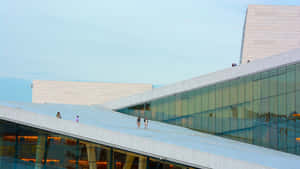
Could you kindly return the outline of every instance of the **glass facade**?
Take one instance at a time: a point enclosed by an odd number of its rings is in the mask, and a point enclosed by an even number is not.
[[[1,120],[0,121],[0,168],[11,169],[192,169],[190,167],[155,158],[134,153],[115,148],[97,144],[74,138],[61,135],[21,125]]]
[[[146,117],[151,120],[160,121],[185,127],[200,131],[248,143],[275,149],[282,151],[300,155],[300,63],[280,67],[246,76],[196,89],[186,92],[176,94],[131,107],[122,109],[117,111],[136,116]]]

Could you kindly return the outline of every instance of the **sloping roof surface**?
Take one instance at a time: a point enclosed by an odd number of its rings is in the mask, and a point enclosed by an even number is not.
[[[109,102],[102,104],[102,106],[115,110],[132,106],[151,101],[160,98],[195,89],[226,81],[235,79],[252,74],[275,68],[281,66],[293,63],[300,62],[300,49],[296,49],[288,52],[260,59],[255,60],[252,62],[234,67],[229,68],[194,78],[186,80],[169,85],[151,90],[144,93],[134,95]]]
[[[160,158],[201,168],[211,168],[218,169],[235,168],[252,169],[256,168],[263,169],[269,168],[288,169],[298,169],[300,165],[300,157],[295,155],[264,148],[227,139],[211,135],[198,132],[181,127],[175,126],[153,121],[150,120],[149,129],[136,128],[136,117],[130,116],[105,109],[98,106],[89,106],[69,105],[47,104],[17,103],[13,102],[0,102],[0,119],[7,120],[35,127],[97,143],[120,148],[130,151]],[[63,120],[55,119],[56,111],[60,111],[62,115]],[[75,115],[80,115],[80,124],[75,123]]]

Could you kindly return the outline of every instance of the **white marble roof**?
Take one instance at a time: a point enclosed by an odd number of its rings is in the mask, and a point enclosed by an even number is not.
[[[136,123],[136,117],[126,115],[121,113],[115,112],[96,106],[65,105],[53,104],[36,104],[28,103],[6,102],[2,101],[0,104],[0,119],[6,120],[66,135],[109,146],[117,147],[126,150],[167,160],[200,168],[227,169],[267,169],[271,168],[284,169],[298,169],[300,165],[300,156],[235,141],[195,131],[185,128],[158,122],[150,121],[149,125],[149,129],[137,128]],[[62,120],[55,117],[57,111],[60,111],[62,115]],[[80,115],[80,123],[75,123],[75,115]]]

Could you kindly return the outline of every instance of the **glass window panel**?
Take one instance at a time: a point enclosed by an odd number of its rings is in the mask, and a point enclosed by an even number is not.
[[[269,76],[269,72],[265,72],[261,73],[261,97],[264,98],[269,96],[269,91],[268,93],[269,89],[269,79],[268,81]]]
[[[271,117],[270,121],[277,122],[278,114],[278,96],[272,96],[274,97],[270,97],[269,100],[269,111],[271,115],[270,119]]]
[[[151,120],[157,120],[156,115],[158,111],[158,102],[159,101],[156,100],[152,101],[150,105],[152,114]]]
[[[286,151],[287,145],[287,119],[288,119],[286,111],[287,111],[286,96],[287,95],[283,94],[278,96],[278,112],[279,116],[278,121],[279,134],[278,147],[280,150]]]
[[[149,168],[152,169],[183,169],[187,168],[186,166],[182,166],[172,163],[167,162],[163,162],[159,160],[154,158],[150,158],[149,163]]]
[[[146,103],[145,104],[145,116],[147,119],[151,119],[152,116],[151,111],[151,107],[149,102],[148,102]]]
[[[220,109],[216,110],[216,116],[215,121],[216,125],[215,132],[217,133],[221,133],[223,130],[222,125],[223,119],[222,115],[222,111],[223,110]]]
[[[230,84],[230,94],[229,92],[230,98],[230,103],[231,105],[236,104],[237,104],[238,100],[238,80],[232,80]]]
[[[259,116],[264,119],[265,119],[265,116],[269,111],[268,107],[269,109],[268,99],[261,99],[260,102],[261,100],[259,112]]]
[[[203,111],[207,111],[209,107],[208,105],[209,103],[209,97],[208,88],[204,88],[202,94],[202,109]]]
[[[298,91],[296,92],[296,112],[300,114],[300,91]],[[300,120],[300,119],[299,120]],[[300,122],[300,121],[299,121]]]
[[[286,81],[286,68],[284,67],[278,69],[278,75],[279,73],[278,78],[278,94],[282,94],[286,93],[286,86],[287,88]]]
[[[211,110],[214,110],[215,109],[216,101],[216,94],[215,85],[214,85],[210,87],[209,90],[209,108],[207,109]]]
[[[252,99],[253,95],[253,90],[252,77],[254,76],[248,76],[246,79],[246,84],[245,97],[245,101],[252,101],[253,97]]]
[[[138,163],[140,162],[145,163],[146,158],[144,156],[140,156],[136,154],[120,150],[116,149],[113,149],[113,157],[114,161],[115,169],[124,169],[122,168],[131,169],[138,169],[140,164],[141,165],[143,165]]]
[[[276,96],[278,91],[277,90],[278,79],[277,76],[277,69],[270,71],[271,75],[271,76],[269,80],[269,85],[268,87],[270,91],[270,96]]]
[[[160,121],[163,119],[163,101],[164,100],[160,99],[159,98],[157,106],[156,119]]]
[[[296,142],[296,129],[295,131],[296,124],[296,120],[295,116],[296,112],[296,108],[295,104],[296,98],[296,94],[293,92],[287,94],[287,114],[288,118],[287,129],[287,143],[288,147],[287,151],[291,153],[293,153],[297,150],[295,150]]]
[[[298,116],[300,113],[300,93],[299,89],[296,93],[296,112],[294,116],[296,117],[294,117],[295,119],[295,127],[296,131],[295,135],[296,135],[295,137],[299,139],[300,139],[300,116]],[[296,144],[297,144],[297,148],[295,154],[296,152],[299,156],[300,152],[300,141],[297,141]]]
[[[269,128],[270,118],[269,105],[268,101],[270,101],[266,98],[267,99],[261,99],[260,107],[259,111],[258,118],[259,125],[262,125],[258,128],[260,128],[258,136],[263,136],[261,137],[260,138],[260,145],[262,145],[268,147],[270,140],[269,134],[270,132]]]
[[[253,113],[253,109],[252,102],[248,103],[247,102],[244,106],[245,119],[244,123],[245,121],[245,127],[250,129],[248,130],[247,131],[247,141],[248,143],[252,143],[253,135],[252,130],[253,132],[252,128],[253,130],[253,120],[254,122],[253,115],[254,117]]]
[[[284,93],[283,95],[279,95],[278,98],[278,110],[279,116],[280,116],[285,119],[287,119],[286,110],[286,105],[287,107],[286,100],[286,96]]]
[[[209,111],[208,114],[208,119],[207,123],[208,121],[207,127],[207,131],[209,131],[211,133],[215,133],[215,128],[216,122],[215,124],[216,112],[214,111]]]
[[[47,159],[48,160],[50,160],[49,165],[49,166],[53,167],[57,167],[75,169],[76,167],[76,156],[77,158],[78,156],[79,160],[87,161],[78,164],[79,168],[82,169],[88,167],[87,159],[87,155],[86,148],[82,145],[80,145],[79,152],[77,152],[78,147],[77,146],[77,140],[71,138],[65,137],[58,135],[51,135],[50,137],[54,138],[50,140],[48,144]],[[57,160],[56,162],[54,161],[52,163],[52,160]]]
[[[17,137],[16,132],[17,127],[16,125],[12,123],[8,123],[3,121],[0,121],[0,137],[1,141],[0,154],[2,158],[2,159],[0,162],[0,168],[14,168],[15,164],[14,166],[15,161],[17,146],[18,145],[16,141],[18,140],[18,135]]]
[[[169,99],[169,105],[168,103],[169,109],[168,107],[169,110],[168,119],[172,119],[176,117],[176,97],[175,96],[171,96]]]
[[[270,138],[270,147],[275,149],[277,148],[278,140],[278,124],[277,126],[278,120],[277,122],[278,118],[278,96],[272,96],[274,97],[270,97],[269,102],[270,122],[268,125],[270,125],[270,130],[271,130],[269,134]]]
[[[238,89],[238,103],[244,103],[245,101],[245,90],[246,82],[245,84],[246,78],[241,78],[240,80],[239,78]]]
[[[296,87],[295,89],[296,73],[296,66],[294,65],[291,65],[287,66],[287,92],[291,92],[295,91]]]
[[[222,98],[223,107],[229,106],[230,102],[230,94],[229,85],[231,85],[227,82],[226,81],[223,85]]]
[[[200,113],[202,110],[202,99],[201,90],[199,89],[198,88],[195,92],[196,96],[196,100],[195,107],[196,105],[195,109],[197,110],[194,110],[198,113]]]
[[[230,130],[237,130],[238,126],[237,122],[238,120],[238,107],[237,105],[233,105],[231,106],[230,107],[231,114],[230,121]]]
[[[245,109],[243,104],[239,104],[237,109],[238,111],[238,117],[237,119],[238,129],[244,129],[245,127]],[[240,137],[242,136],[241,134]]]
[[[182,94],[177,94],[176,97],[176,117],[180,117],[182,114]],[[181,124],[181,121],[177,120],[176,119],[176,123],[177,125]]]
[[[262,121],[260,117],[260,104],[261,104],[260,100],[257,100],[253,101],[253,113],[254,117],[252,118],[254,118],[253,125],[254,129],[253,130],[253,140],[252,140],[254,144],[256,144],[260,145],[260,135],[261,137],[260,130],[260,126],[263,126]]]
[[[209,112],[207,111],[203,112],[201,114],[201,129],[207,132],[209,132],[208,127],[209,129],[209,120],[208,122],[209,118]]]
[[[252,80],[253,86],[253,98],[254,100],[262,98],[261,97],[261,85],[260,74],[257,74],[253,76],[252,75],[253,81]]]
[[[217,84],[216,87],[216,107],[217,109],[222,107],[222,85],[221,84]]]
[[[253,120],[254,116],[254,113],[253,108],[252,104],[253,106],[252,102],[248,102],[250,103],[246,103],[244,106],[245,110],[244,113],[245,113],[244,115],[247,121],[248,121],[247,124],[248,124],[247,127],[248,127],[252,126],[252,122],[254,119]]]
[[[201,114],[199,113],[195,113],[197,114],[193,114],[192,119],[193,117],[193,125],[194,129],[201,130]]]
[[[290,93],[288,93],[287,96],[287,111],[288,115],[290,115],[296,111],[295,100],[296,102],[296,96],[294,92]]]
[[[188,113],[188,106],[189,94],[187,93],[183,93],[181,98],[182,102],[182,112],[181,116],[187,115]]]
[[[296,66],[296,89],[299,90],[300,90],[300,64],[299,62]]]
[[[222,120],[223,127],[223,131],[226,132],[230,130],[231,128],[230,129],[231,121],[231,112],[229,108],[225,108],[223,109],[222,110],[223,122]]]
[[[189,110],[187,120],[188,124],[187,127],[192,128],[193,126],[192,114],[195,113],[195,109],[196,105],[195,107],[196,97],[196,92],[194,91],[190,91],[192,92],[189,92],[188,109]]]
[[[195,113],[195,91],[191,91],[190,93],[189,91],[188,104],[188,113],[189,115]]]
[[[201,88],[202,102],[202,111],[200,115],[201,119],[201,124],[200,122],[201,130],[202,130],[206,132],[208,132],[208,105],[208,88],[203,88],[202,90]]]
[[[78,156],[79,154],[78,162],[74,160],[72,160],[74,164],[78,163],[78,166],[81,168],[90,168],[105,169],[109,169],[110,151],[110,149],[103,146],[83,141],[79,141],[79,149]]]
[[[168,111],[169,97],[167,97],[163,99],[163,109],[162,114],[163,112],[162,116],[162,120],[164,120],[168,119],[169,109]]]

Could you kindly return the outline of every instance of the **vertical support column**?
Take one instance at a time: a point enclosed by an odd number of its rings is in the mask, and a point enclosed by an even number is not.
[[[133,165],[134,158],[135,157],[128,154],[126,156],[125,166],[124,164],[123,169],[131,169],[132,163]]]
[[[107,151],[107,169],[113,169],[113,159],[112,152],[112,148],[109,148]]]
[[[48,136],[44,136],[46,137],[45,141],[45,145],[44,148],[45,146],[44,155],[43,167],[44,166],[43,168],[46,168],[47,163],[47,159],[48,145]]]
[[[3,157],[3,153],[2,153],[4,150],[3,137],[2,133],[1,135],[0,133],[0,168],[4,168],[4,166],[2,166],[2,159],[1,158]]]
[[[3,147],[3,135],[0,135],[0,157],[2,157]]]
[[[36,149],[36,160],[35,169],[42,169],[43,162],[42,164],[42,162],[44,158],[45,150],[46,136],[42,135],[41,134],[38,138]]]
[[[16,125],[16,132],[15,141],[16,139],[15,144],[15,151],[14,164],[13,163],[14,169],[18,168],[17,167],[18,161],[17,162],[18,158],[18,148],[19,144],[18,135],[18,128]]]
[[[115,163],[113,153],[113,148],[110,148],[110,164],[109,162],[110,166],[110,169],[115,169]]]
[[[96,153],[95,148],[94,146],[90,144],[86,144],[87,152],[88,157],[89,169],[95,169],[97,168],[96,163]]]
[[[75,166],[76,164],[75,168],[78,169],[79,167],[78,163],[79,161],[79,154],[80,148],[79,139],[77,139],[76,144],[76,152],[75,159],[76,161]]]
[[[149,167],[150,163],[149,156],[147,156],[146,159],[146,169],[150,169],[150,165]]]
[[[139,158],[138,169],[146,169],[147,165],[147,161],[146,157],[140,156]]]

